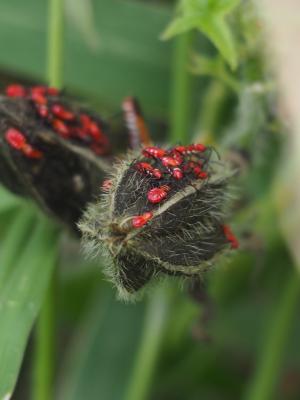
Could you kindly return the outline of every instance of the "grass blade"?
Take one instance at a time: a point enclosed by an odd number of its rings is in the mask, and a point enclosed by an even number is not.
[[[57,231],[46,220],[42,219],[35,227],[31,236],[18,261],[10,278],[6,281],[0,296],[0,346],[0,400],[9,399],[14,388],[30,331],[42,303],[57,257],[57,242],[58,238]]]
[[[21,201],[20,200],[18,197],[12,194],[6,190],[4,188],[0,187],[0,213],[6,212],[8,210],[19,205]]]
[[[29,231],[33,224],[33,216],[32,212],[27,209],[23,209],[18,211],[11,225],[7,231],[4,241],[1,247],[0,262],[0,294],[5,284],[5,282],[9,275],[14,264],[17,260],[19,249],[23,249],[22,248],[28,236]]]

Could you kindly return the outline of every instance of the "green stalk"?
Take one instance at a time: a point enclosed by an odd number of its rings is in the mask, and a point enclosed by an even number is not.
[[[33,390],[32,400],[53,400],[53,395],[54,382],[56,341],[55,339],[56,323],[55,300],[56,296],[57,278],[56,273],[54,273],[45,297],[45,300],[36,327],[36,347],[34,365]],[[48,84],[57,88],[62,88],[63,72],[63,42],[64,20],[64,0],[49,0],[48,48]]]
[[[175,40],[174,47],[172,65],[172,77],[170,107],[170,120],[171,136],[173,143],[183,143],[188,141],[188,131],[190,124],[189,122],[191,114],[190,112],[192,107],[191,102],[191,88],[192,82],[191,75],[188,70],[188,59],[193,38],[193,32],[189,32],[178,36]]]
[[[212,80],[206,91],[203,101],[201,109],[200,118],[201,122],[199,121],[197,125],[201,127],[200,133],[198,132],[194,139],[195,142],[204,142],[208,144],[214,144],[215,140],[215,134],[219,123],[220,115],[223,111],[224,105],[227,99],[228,92],[227,89],[223,83],[217,80]]]
[[[148,398],[150,385],[152,380],[154,369],[157,363],[160,347],[165,329],[168,314],[169,304],[169,294],[166,287],[162,286],[153,291],[149,297],[147,307],[145,319],[140,346],[136,358],[133,371],[129,383],[127,391],[124,398],[126,400],[144,400]]]
[[[56,292],[57,284],[55,271],[47,291],[45,301],[36,325],[35,352],[33,383],[34,383],[32,396],[33,400],[51,400],[54,398],[53,387],[55,367],[55,350],[56,346],[55,333],[56,328],[55,323],[56,318],[55,305]]]
[[[246,400],[268,400],[274,398],[274,392],[276,388],[285,348],[288,340],[295,314],[295,312],[300,296],[300,283],[299,274],[295,271],[293,271],[286,284],[275,310],[273,318],[270,322],[258,365],[249,389],[245,397]]]
[[[48,32],[48,62],[47,60],[48,68],[48,81],[49,85],[59,88],[63,87],[62,86],[63,80],[63,52],[64,20],[64,0],[49,0],[49,9]]]

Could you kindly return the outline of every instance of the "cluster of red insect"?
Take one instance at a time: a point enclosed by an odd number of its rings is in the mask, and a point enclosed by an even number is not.
[[[52,130],[65,139],[73,140],[90,148],[96,155],[106,155],[109,151],[109,142],[107,137],[103,131],[103,123],[84,112],[74,112],[60,99],[61,93],[55,88],[44,86],[35,86],[28,88],[18,84],[11,84],[6,89],[6,95],[9,97],[22,98],[30,100],[39,117],[50,126]],[[19,136],[24,134],[19,131]],[[30,157],[27,153],[23,153]]]
[[[148,191],[147,196],[148,201],[152,204],[158,204],[167,199],[168,195],[171,190],[172,180],[177,181],[181,180],[185,177],[204,180],[209,177],[208,173],[204,168],[205,157],[201,160],[201,156],[208,148],[202,144],[192,144],[187,146],[177,146],[167,150],[157,147],[148,147],[143,150],[143,157],[154,160],[154,166],[151,162],[139,161],[135,163],[135,168],[142,173],[147,175],[156,180],[162,180],[167,174],[169,177],[169,183],[160,185],[152,188]],[[153,216],[153,211],[148,211],[141,215],[134,216],[132,220],[132,226],[135,228],[141,228],[150,221]],[[222,225],[223,233],[230,244],[232,249],[238,248],[239,244],[237,239],[228,225]]]
[[[154,166],[148,162],[140,161],[135,164],[136,169],[142,173],[148,175],[157,180],[159,180],[166,177],[166,174],[170,179],[170,183],[161,185],[153,188],[148,191],[147,196],[148,201],[153,204],[157,204],[166,199],[171,189],[172,178],[176,181],[182,180],[186,176],[190,176],[191,173],[194,178],[203,180],[208,178],[208,172],[203,170],[203,161],[196,156],[207,150],[206,146],[202,144],[193,144],[186,146],[177,146],[167,150],[153,146],[147,147],[143,150],[143,156],[153,160],[155,164]],[[152,212],[147,212],[142,215],[133,217],[132,223],[133,227],[138,228],[143,226],[152,218],[153,214]],[[190,158],[194,155],[197,157]]]

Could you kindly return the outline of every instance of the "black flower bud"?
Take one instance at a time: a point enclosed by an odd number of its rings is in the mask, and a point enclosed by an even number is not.
[[[53,215],[60,221],[74,229],[86,205],[98,190],[111,161],[111,149],[107,134],[107,126],[102,119],[69,99],[56,89],[44,86],[37,86],[26,88],[20,85],[11,85],[6,88],[6,95],[0,96],[0,181],[11,190],[20,195],[33,198],[43,210]]]
[[[217,255],[228,247],[236,248],[238,244],[229,227],[224,223],[229,175],[216,157],[213,149],[200,144],[185,146],[177,146],[166,150],[158,147],[150,147],[143,149],[142,153],[131,157],[117,166],[99,201],[90,205],[79,225],[83,235],[83,245],[87,253],[95,254],[102,250],[108,255],[111,261],[107,273],[117,288],[121,297],[126,297],[142,288],[152,277],[164,274],[189,277],[199,276],[213,264]]]

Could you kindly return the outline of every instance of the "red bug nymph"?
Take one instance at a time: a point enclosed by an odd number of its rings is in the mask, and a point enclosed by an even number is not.
[[[157,204],[161,202],[166,198],[168,193],[170,189],[170,187],[166,185],[162,185],[164,186],[157,187],[149,190],[147,197],[150,203],[155,204]]]

